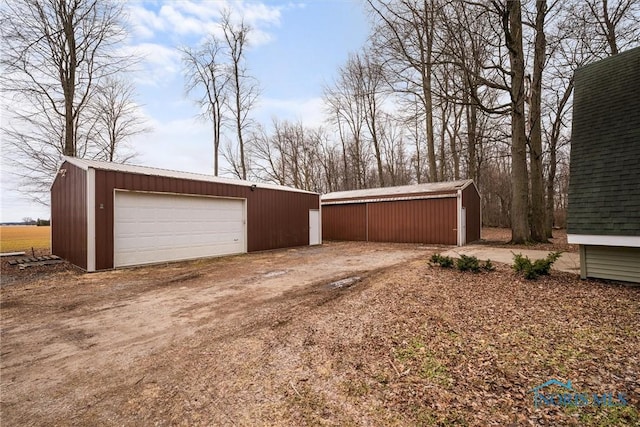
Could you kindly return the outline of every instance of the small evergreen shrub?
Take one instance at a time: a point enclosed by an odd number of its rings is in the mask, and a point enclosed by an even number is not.
[[[483,269],[490,272],[495,270],[495,266],[492,263],[490,259],[487,259],[485,263],[482,265],[482,269]]]
[[[516,272],[523,273],[524,277],[529,280],[534,280],[543,275],[549,275],[551,267],[555,261],[559,259],[562,253],[563,252],[550,252],[546,258],[536,260],[532,262],[528,257],[521,254],[514,254],[514,261],[513,268]]]
[[[452,268],[454,264],[454,262],[452,258],[447,256],[443,256],[438,253],[436,253],[431,256],[430,263],[432,265],[438,265],[444,268]]]
[[[469,256],[462,254],[456,263],[456,266],[459,271],[470,271],[476,273],[480,271],[480,266],[478,260],[475,256]]]

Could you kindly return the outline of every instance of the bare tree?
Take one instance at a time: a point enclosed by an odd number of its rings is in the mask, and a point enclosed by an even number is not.
[[[586,0],[588,1],[576,3],[573,19],[583,24],[578,27],[587,30],[580,36],[591,38],[590,45],[594,47],[593,52],[597,56],[601,51],[605,51],[607,55],[615,55],[626,48],[636,45],[640,42],[640,0]]]
[[[213,133],[213,153],[214,175],[219,176],[219,159],[222,127],[225,121],[225,113],[227,109],[227,104],[230,78],[229,67],[225,60],[225,54],[220,39],[212,35],[196,50],[188,47],[181,49],[186,70],[186,89],[188,94],[199,90],[202,92],[197,102],[203,110],[202,116],[211,121]]]
[[[12,112],[3,131],[16,156],[11,160],[18,166],[26,184],[23,188],[36,200],[46,203],[49,185],[59,164],[62,155],[82,157],[94,151],[95,119],[89,104],[100,82],[128,66],[131,60],[117,54],[117,45],[126,37],[121,23],[123,3],[104,0],[15,0],[2,5],[0,12],[0,26],[2,33],[2,88],[12,106]]]
[[[529,194],[528,185],[526,121],[525,112],[525,58],[523,45],[521,4],[519,0],[515,1],[505,0],[502,4],[497,1],[492,2],[501,19],[505,45],[508,49],[510,68],[509,76],[510,76],[509,88],[511,103],[511,168],[512,190],[511,216],[512,238],[512,243],[522,243],[529,240],[529,217],[528,200]]]
[[[381,127],[382,153],[383,152],[385,168],[388,178],[384,180],[392,185],[405,185],[411,183],[411,174],[410,165],[404,140],[405,127],[403,123],[388,113],[382,116]]]
[[[541,122],[542,116],[542,84],[543,72],[547,58],[546,51],[545,21],[548,12],[546,0],[536,0],[536,8],[535,21],[533,25],[535,32],[533,63],[533,73],[530,79],[529,107],[529,150],[531,189],[531,240],[538,242],[547,241],[547,235],[545,231],[546,219],[544,184],[544,178],[542,164],[542,126]]]
[[[248,43],[248,38],[251,28],[243,19],[235,23],[230,11],[226,10],[222,15],[221,24],[226,45],[226,50],[230,64],[230,80],[231,88],[228,100],[228,106],[234,121],[238,147],[238,155],[239,159],[235,162],[239,167],[231,169],[240,179],[247,179],[248,170],[247,151],[245,145],[245,133],[250,125],[249,114],[254,106],[259,94],[259,89],[256,80],[249,74],[245,64],[246,50]],[[233,153],[229,149],[228,154]]]
[[[351,59],[349,66],[359,86],[358,91],[362,99],[364,110],[364,118],[374,151],[376,163],[378,179],[378,183],[380,187],[385,187],[384,172],[382,154],[380,124],[381,118],[384,114],[382,107],[386,97],[384,91],[385,80],[382,65],[374,59],[373,55],[369,52],[365,51],[362,55],[354,55]]]
[[[424,122],[426,140],[429,181],[438,181],[438,174],[435,149],[435,139],[433,123],[432,75],[434,63],[434,50],[437,10],[440,6],[438,1],[401,0],[396,2],[384,0],[367,0],[378,21],[374,38],[374,44],[389,60],[389,65],[395,72],[395,88],[397,92],[411,93],[420,101],[421,111]]]
[[[94,154],[96,158],[114,162],[125,163],[135,157],[136,153],[126,144],[131,137],[150,131],[150,128],[146,126],[144,118],[138,112],[138,107],[134,100],[135,92],[133,85],[127,81],[113,77],[109,77],[98,86],[95,96],[91,103],[96,119],[96,141],[98,153]]]
[[[274,119],[272,133],[268,133],[263,127],[258,127],[259,132],[254,132],[251,139],[251,144],[254,161],[254,169],[260,179],[311,191],[320,191],[324,190],[323,179],[323,171],[328,172],[327,168],[329,165],[320,161],[324,136],[321,130],[311,130],[304,127],[300,121],[295,123]]]
[[[364,134],[366,125],[366,115],[362,84],[362,68],[358,67],[353,55],[350,60],[339,70],[338,77],[334,83],[324,89],[324,98],[330,122],[336,126],[342,146],[345,184],[345,189],[357,189],[365,187],[366,179],[366,151]],[[350,170],[350,164],[353,169],[353,174]]]

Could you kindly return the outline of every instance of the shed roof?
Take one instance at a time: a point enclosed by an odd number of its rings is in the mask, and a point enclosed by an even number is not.
[[[417,196],[420,195],[427,195],[430,193],[439,193],[456,192],[465,188],[474,183],[471,179],[461,180],[445,182],[427,183],[411,185],[367,189],[335,192],[329,193],[322,195],[321,200],[326,202],[349,199],[352,200],[382,197],[389,197],[411,195]]]
[[[635,48],[578,69],[575,73],[575,80],[568,213],[568,233],[580,235],[640,236],[640,78],[640,48]]]
[[[211,175],[180,171],[169,170],[165,169],[134,165],[84,159],[64,156],[63,160],[85,170],[90,168],[100,170],[123,172],[143,175],[165,177],[217,183],[244,186],[250,186],[255,185],[259,188],[263,188],[283,191],[298,192],[308,194],[318,194],[313,192],[303,190],[290,187],[267,183],[260,183],[243,180],[219,177]]]

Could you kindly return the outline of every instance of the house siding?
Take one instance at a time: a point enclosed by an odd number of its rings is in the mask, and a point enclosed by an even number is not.
[[[51,253],[57,255],[82,268],[87,269],[87,175],[86,171],[65,161],[60,168],[66,172],[57,174],[51,189]]]
[[[629,282],[640,283],[640,248],[599,246],[591,245],[583,245],[580,252],[581,256],[581,265],[584,266],[581,274],[583,278],[596,278],[625,281]]]
[[[640,78],[640,48],[635,48],[582,68],[576,71],[575,78],[568,214],[568,234],[582,235],[640,236]]]

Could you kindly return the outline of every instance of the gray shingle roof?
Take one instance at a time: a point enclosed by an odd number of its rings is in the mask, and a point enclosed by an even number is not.
[[[568,233],[574,234],[625,236],[640,236],[640,48],[636,48],[576,70],[575,78],[568,215]]]

